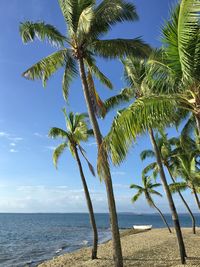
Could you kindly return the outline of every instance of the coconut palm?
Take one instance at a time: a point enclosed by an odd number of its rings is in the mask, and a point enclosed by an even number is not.
[[[180,140],[182,141],[177,142],[176,147],[174,150],[172,158],[172,172],[175,177],[181,177],[183,180],[183,182],[175,182],[177,183],[171,185],[171,190],[172,192],[176,192],[178,190],[183,190],[181,191],[188,189],[189,187],[194,195],[195,200],[200,211],[200,201],[198,197],[198,192],[200,185],[200,170],[197,163],[196,159],[197,159],[199,155],[199,151],[198,150],[198,155],[195,150],[191,150],[191,145],[194,144],[193,140],[188,138],[186,141]],[[188,149],[188,144],[190,147],[190,149]]]
[[[167,135],[162,133],[161,137],[156,136],[156,142],[162,156],[162,161],[168,172],[173,183],[173,184],[170,185],[170,190],[173,194],[175,192],[171,190],[172,185],[177,183],[173,173],[171,168],[175,162],[175,158],[172,160],[171,156],[174,155],[173,151],[171,146],[177,143],[177,138],[172,138],[168,140]],[[184,204],[190,215],[192,222],[192,226],[193,232],[195,235],[196,231],[196,227],[195,229],[196,223],[195,218],[187,202],[183,196],[180,190],[176,187],[176,191]],[[149,171],[153,171],[153,176],[155,180],[158,175],[158,167],[157,162],[152,162],[143,169],[143,175],[146,175]],[[147,158],[155,158],[155,154],[153,150],[148,149],[141,152],[140,156],[143,161]]]
[[[53,157],[53,162],[57,169],[57,163],[59,158],[63,152],[67,149],[69,149],[72,155],[75,159],[78,165],[87,204],[90,218],[90,222],[93,230],[93,245],[91,258],[96,260],[97,256],[98,235],[95,218],[91,199],[88,188],[80,158],[79,153],[83,156],[87,163],[92,174],[95,175],[94,169],[91,164],[88,160],[85,153],[84,149],[80,145],[81,142],[86,142],[91,134],[93,134],[93,131],[89,129],[87,124],[86,119],[88,115],[83,113],[81,114],[75,114],[70,112],[68,116],[64,108],[63,111],[66,123],[66,130],[59,128],[54,127],[49,130],[49,136],[53,138],[58,138],[58,137],[63,139],[63,143],[62,143],[54,150]]]
[[[146,176],[142,176],[142,181],[143,187],[135,184],[131,184],[130,187],[132,189],[138,190],[136,194],[132,197],[132,201],[133,203],[137,201],[140,197],[140,196],[144,195],[146,200],[150,207],[152,207],[156,209],[160,215],[164,223],[168,229],[171,234],[171,230],[163,214],[160,209],[156,206],[154,201],[151,195],[156,195],[162,197],[162,194],[161,194],[157,191],[154,189],[160,186],[162,185],[158,183],[152,183],[152,181],[151,177]]]
[[[170,19],[165,24],[162,30],[162,39],[163,43],[162,54],[160,58],[152,59],[152,64],[157,66],[156,78],[160,77],[160,83],[163,84],[163,76],[169,80],[171,80],[171,85],[168,89],[170,93],[169,99],[176,99],[178,105],[182,108],[191,111],[195,118],[199,136],[200,134],[200,92],[199,88],[200,80],[199,76],[200,60],[199,48],[200,48],[199,22],[200,18],[200,2],[197,0],[183,0],[178,2],[178,3],[174,9],[172,9]]]
[[[64,36],[54,27],[43,22],[35,23],[29,21],[21,24],[20,29],[22,40],[26,43],[36,38],[43,40],[47,39],[50,43],[61,47],[61,49],[40,61],[24,72],[23,76],[29,79],[42,79],[44,85],[49,78],[60,67],[64,67],[63,83],[62,81],[64,98],[67,99],[69,86],[73,78],[79,74],[81,79],[85,98],[91,123],[97,143],[98,149],[100,148],[102,141],[102,135],[95,115],[96,107],[100,102],[96,91],[95,90],[92,75],[95,75],[103,83],[108,87],[112,89],[112,85],[108,78],[100,71],[95,62],[95,56],[106,58],[114,58],[131,54],[135,56],[145,56],[149,51],[149,47],[138,38],[132,39],[116,39],[102,40],[103,36],[108,33],[112,26],[123,21],[133,21],[138,18],[133,4],[124,0],[114,0],[112,1],[104,0],[97,6],[95,0],[59,0],[59,4],[65,20],[67,28],[67,36]],[[102,149],[101,154],[103,161],[104,174],[103,176],[106,186],[110,216],[111,227],[113,239],[113,246],[115,266],[119,267],[123,266],[120,240],[114,196],[111,178],[107,156],[107,152]]]
[[[118,116],[114,120],[111,130],[104,142],[104,145],[109,152],[110,150],[112,161],[116,164],[120,164],[125,158],[131,145],[133,140],[136,140],[137,136],[148,131],[156,157],[158,168],[162,182],[169,204],[172,213],[172,217],[176,231],[182,263],[184,263],[186,253],[178,216],[170,190],[168,185],[163,166],[161,155],[156,142],[153,131],[153,128],[165,127],[171,123],[180,120],[180,115],[182,115],[176,107],[175,101],[170,105],[168,105],[168,99],[163,98],[162,102],[157,103],[157,101],[154,93],[157,89],[156,84],[152,81],[155,79],[152,75],[152,71],[151,67],[146,60],[136,59],[132,57],[128,57],[123,63],[125,67],[125,76],[129,86],[126,92],[130,97],[129,100],[135,101],[127,108],[118,112]],[[119,104],[120,100],[114,98],[113,101],[110,101],[111,105]],[[167,83],[162,86],[166,87]],[[102,162],[100,158],[98,162]],[[98,171],[101,171],[100,167]]]

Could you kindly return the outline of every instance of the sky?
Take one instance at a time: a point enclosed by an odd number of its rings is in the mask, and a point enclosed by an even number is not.
[[[54,167],[52,161],[52,151],[60,142],[48,138],[48,132],[51,127],[65,127],[64,119],[61,109],[66,106],[67,111],[82,112],[86,110],[79,78],[71,86],[68,105],[65,103],[62,97],[61,83],[62,71],[58,71],[49,81],[44,89],[40,81],[29,81],[20,76],[22,72],[42,58],[56,50],[47,43],[42,43],[38,41],[24,45],[21,40],[19,33],[19,24],[27,20],[36,21],[44,21],[55,26],[65,35],[66,30],[63,18],[57,0],[14,0],[10,1],[0,0],[0,23],[2,27],[0,38],[0,212],[87,212],[81,181],[75,160],[67,150],[59,161],[58,171]],[[148,207],[144,199],[133,205],[130,201],[134,191],[128,188],[131,183],[141,183],[141,170],[149,162],[141,163],[139,155],[143,149],[151,148],[148,136],[141,136],[129,153],[125,162],[118,168],[112,167],[111,171],[118,212],[150,213],[155,211]],[[134,38],[140,36],[148,43],[155,47],[160,47],[160,29],[169,14],[169,9],[174,1],[168,0],[134,0],[140,20],[133,23],[125,23],[115,26],[106,38]],[[111,92],[97,83],[97,88],[101,98],[105,99],[115,94],[125,86],[122,67],[119,61],[115,60],[111,61],[98,60],[99,67],[113,82],[115,89]],[[84,170],[94,205],[95,212],[108,212],[107,201],[104,183],[99,181],[98,177],[92,177],[83,161]],[[97,148],[93,138],[88,143],[83,145],[91,162],[96,166]],[[101,129],[104,135],[108,132],[115,112],[111,112],[106,120],[99,120]],[[154,198],[164,212],[169,212],[167,201],[165,197],[161,199]],[[190,192],[185,193],[192,210],[197,211],[193,198]],[[179,212],[186,212],[177,196],[174,196]],[[173,130],[170,134],[175,134]]]

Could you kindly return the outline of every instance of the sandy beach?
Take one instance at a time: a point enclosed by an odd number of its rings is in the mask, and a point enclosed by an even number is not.
[[[124,266],[129,267],[135,266],[136,267],[142,266],[147,267],[157,266],[158,267],[167,267],[171,266],[178,267],[182,266],[179,260],[179,256],[177,248],[176,238],[174,232],[171,234],[165,229],[154,229],[144,232],[136,233],[132,230],[128,230],[122,233],[122,239],[121,237],[124,260]],[[114,266],[112,258],[112,244],[110,240],[109,242],[99,245],[98,254],[98,260],[90,260],[90,248],[84,248],[75,252],[56,257],[49,261],[40,264],[39,267],[110,267]],[[188,257],[186,266],[200,266],[200,228],[197,229],[197,234],[193,236],[191,229],[187,228],[183,228],[183,233]]]

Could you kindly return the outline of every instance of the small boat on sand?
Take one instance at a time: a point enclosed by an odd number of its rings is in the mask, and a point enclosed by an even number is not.
[[[152,225],[133,225],[133,229],[142,230],[148,230],[152,229]]]

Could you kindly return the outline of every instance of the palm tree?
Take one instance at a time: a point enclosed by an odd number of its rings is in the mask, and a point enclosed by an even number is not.
[[[168,187],[170,187],[170,191],[173,193],[172,189],[172,185],[176,184],[176,181],[171,169],[174,163],[174,159],[172,163],[171,157],[173,153],[171,146],[172,145],[177,142],[177,138],[172,138],[168,140],[167,135],[162,133],[161,137],[156,137],[156,142],[162,156],[162,161],[168,172],[173,183]],[[196,226],[195,218],[189,206],[183,196],[180,190],[176,187],[176,191],[184,204],[190,215],[192,222],[192,226],[193,232],[195,235],[196,231],[195,224]],[[146,166],[143,171],[143,175],[146,175],[149,171],[153,171],[153,177],[156,178],[158,174],[158,167],[157,162],[153,162]],[[140,156],[143,161],[147,158],[155,158],[155,154],[153,150],[148,149],[141,152]]]
[[[178,112],[174,101],[172,105],[168,105],[168,99],[163,98],[162,102],[158,103],[154,93],[157,89],[156,84],[152,81],[156,78],[152,77],[152,69],[145,60],[136,59],[132,57],[129,57],[123,61],[125,68],[125,76],[130,87],[125,92],[130,96],[129,100],[137,99],[127,108],[118,112],[118,116],[114,120],[110,132],[104,141],[104,145],[109,152],[110,150],[112,161],[116,164],[120,164],[126,156],[133,140],[136,140],[137,136],[147,131],[148,131],[156,157],[156,159],[160,176],[170,207],[178,241],[181,259],[181,263],[185,263],[185,259],[186,253],[178,216],[165,174],[162,162],[162,158],[155,139],[152,128],[164,128],[173,122],[176,123],[180,118],[180,112]],[[112,105],[119,104],[119,99],[113,99]],[[99,159],[99,163],[101,164],[101,159]]]
[[[189,187],[194,195],[195,199],[195,200],[200,211],[200,201],[198,197],[197,191],[200,186],[200,170],[197,163],[197,159],[199,155],[199,151],[191,150],[192,145],[194,149],[195,142],[190,138],[187,138],[187,140],[180,140],[176,143],[176,147],[173,152],[174,154],[172,157],[172,172],[175,177],[180,177],[185,181],[181,182],[177,182],[173,185],[171,185],[171,188],[172,192],[176,192],[178,190],[185,190]],[[188,149],[188,144],[190,147],[190,149]]]
[[[96,260],[97,256],[98,235],[95,218],[94,214],[93,207],[88,188],[81,162],[79,155],[80,152],[87,163],[92,174],[95,175],[94,169],[88,160],[83,149],[80,144],[82,142],[86,142],[91,134],[93,134],[93,130],[89,130],[85,119],[88,117],[87,114],[81,113],[83,114],[75,114],[70,112],[68,116],[64,108],[63,111],[65,118],[67,130],[64,130],[60,128],[51,128],[49,132],[49,137],[56,138],[60,137],[65,141],[59,145],[54,151],[53,156],[53,162],[57,169],[57,163],[59,158],[64,151],[68,148],[75,159],[78,165],[79,170],[84,190],[86,200],[88,208],[90,218],[90,222],[93,230],[93,245],[91,258]]]
[[[152,207],[156,209],[160,215],[164,223],[167,227],[170,233],[172,233],[172,232],[164,216],[161,211],[155,204],[154,200],[153,200],[151,195],[156,195],[162,197],[162,194],[161,194],[157,191],[154,189],[160,186],[162,185],[158,183],[152,183],[151,178],[152,177],[142,176],[142,179],[143,187],[135,184],[131,184],[130,188],[138,190],[136,194],[132,197],[132,201],[133,203],[137,201],[138,200],[140,196],[144,194],[146,200],[150,207]]]
[[[157,79],[160,75],[160,83],[163,84],[163,77],[164,77],[171,81],[171,86],[168,87],[169,99],[176,99],[178,105],[182,108],[191,111],[195,118],[199,136],[200,134],[200,93],[199,86],[200,80],[199,76],[200,60],[199,50],[200,46],[199,22],[200,18],[200,2],[197,0],[181,0],[171,12],[171,16],[168,22],[166,22],[162,30],[162,39],[163,43],[162,54],[160,58],[152,59],[152,64],[158,68],[156,74]]]
[[[103,148],[100,150],[102,142],[102,136],[95,114],[96,109],[95,104],[98,104],[98,98],[91,75],[95,75],[103,83],[108,87],[112,89],[112,85],[108,78],[100,71],[95,62],[95,56],[111,59],[131,54],[135,56],[145,56],[150,51],[149,47],[138,38],[132,39],[116,39],[102,40],[103,35],[107,34],[113,25],[125,21],[133,21],[138,19],[134,5],[127,1],[123,0],[111,0],[113,1],[104,0],[97,6],[95,0],[84,0],[80,1],[74,0],[59,0],[59,4],[67,26],[68,35],[64,36],[56,29],[52,26],[41,22],[33,23],[28,21],[21,24],[20,31],[23,42],[27,43],[35,38],[43,40],[47,39],[50,43],[61,47],[61,49],[40,61],[24,72],[23,76],[29,79],[42,79],[44,85],[50,76],[60,67],[64,67],[63,83],[62,81],[64,98],[67,99],[69,86],[72,79],[78,75],[80,76],[88,112],[98,147],[98,152],[101,156],[103,161],[103,178],[105,182],[107,192],[111,227],[113,239],[113,256],[116,267],[122,267],[123,263],[117,217],[115,202],[108,160],[107,153]]]

